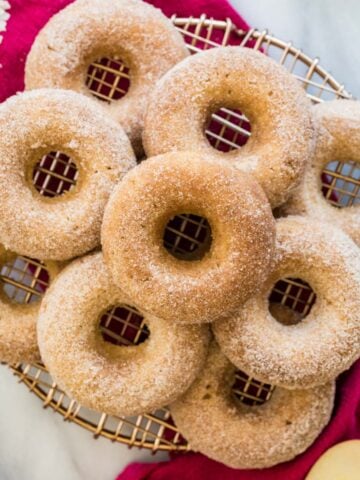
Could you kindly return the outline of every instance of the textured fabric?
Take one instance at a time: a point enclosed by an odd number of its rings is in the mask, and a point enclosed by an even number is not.
[[[7,0],[0,0],[0,44],[2,41],[3,33],[6,29],[6,26],[8,18],[9,18],[9,14],[7,10],[11,7],[10,6]]]
[[[346,439],[360,438],[360,361],[349,371],[342,375],[338,382],[336,403],[332,420],[312,446],[306,452],[290,462],[269,469],[258,471],[238,471],[230,469],[199,454],[193,453],[173,455],[172,461],[167,462],[129,465],[117,480],[276,480],[282,479],[291,480],[303,480],[306,473],[320,455],[332,445]],[[37,33],[52,15],[72,1],[69,0],[11,0],[10,16],[0,49],[0,102],[24,88],[24,65],[27,54]],[[230,18],[240,28],[245,30],[249,27],[225,0],[156,0],[149,2],[162,9],[168,17],[175,13],[180,17],[207,15],[219,19]]]
[[[24,89],[24,68],[26,57],[38,32],[46,23],[51,16],[73,1],[71,0],[10,0],[10,17],[8,21],[6,31],[3,36],[3,41],[0,45],[0,102],[4,101],[7,97]],[[231,18],[241,29],[248,29],[247,25],[225,0],[221,1],[213,0],[182,1],[160,0],[148,1],[163,10],[166,15],[170,16],[175,13],[179,16],[199,16],[201,12],[220,19]]]
[[[18,91],[22,91],[24,87],[24,67],[27,54],[37,33],[44,25],[53,14],[68,4],[70,0],[11,0],[9,13],[10,17],[8,21],[6,31],[3,35],[3,40],[0,46],[0,62],[2,66],[0,70],[0,102],[5,100],[8,96],[12,95]]]

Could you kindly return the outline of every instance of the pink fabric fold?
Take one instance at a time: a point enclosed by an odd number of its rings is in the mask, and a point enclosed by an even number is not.
[[[72,0],[11,0],[10,16],[0,49],[0,103],[8,97],[24,89],[24,69],[26,57],[37,34],[51,16],[72,2]],[[168,16],[175,14],[179,17],[198,16],[204,14],[219,19],[229,18],[242,29],[247,30],[249,25],[239,16],[225,0],[199,0],[195,1],[187,0],[179,1],[155,0],[148,2],[161,9]]]

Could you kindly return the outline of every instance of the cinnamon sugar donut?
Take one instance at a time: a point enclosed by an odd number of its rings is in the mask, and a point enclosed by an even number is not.
[[[9,363],[26,362],[30,363],[39,360],[40,356],[37,343],[36,330],[36,324],[41,303],[40,296],[40,291],[38,300],[25,304],[17,303],[16,300],[10,298],[5,292],[5,285],[2,285],[0,292],[0,361]],[[16,260],[17,255],[7,250],[0,244],[0,268]],[[57,262],[44,262],[44,266],[49,276],[48,283],[51,283],[60,270],[60,266]],[[16,280],[25,282],[24,275],[17,279],[15,270],[12,276]],[[18,270],[17,275],[22,275]],[[34,289],[33,285],[29,286]]]
[[[196,150],[210,157],[226,159],[242,170],[253,173],[263,188],[270,202],[274,207],[284,202],[301,179],[306,161],[312,150],[312,130],[310,110],[310,103],[297,81],[282,67],[273,60],[258,52],[248,48],[236,47],[224,47],[209,50],[188,58],[181,62],[161,78],[152,94],[147,111],[143,136],[144,148],[149,156],[176,150]],[[240,149],[225,153],[215,150],[207,141],[204,130],[211,115],[221,107],[241,110],[250,120],[252,134],[248,142]]]
[[[141,151],[141,134],[143,126],[143,118],[149,94],[157,80],[174,65],[189,54],[181,35],[159,9],[139,0],[76,0],[53,17],[40,32],[35,40],[26,62],[25,84],[27,89],[45,87],[70,89],[89,96],[99,103],[112,117],[122,125],[137,151]],[[130,87],[125,96],[118,100],[108,103],[94,97],[85,84],[86,80],[87,70],[91,63],[105,57],[121,60],[130,70]]]
[[[150,336],[145,342],[135,346],[117,346],[104,341],[98,328],[101,315],[111,307],[120,304],[133,305],[132,301],[115,286],[104,265],[101,252],[74,261],[59,275],[44,297],[38,321],[38,339],[42,359],[63,390],[85,407],[115,415],[136,415],[161,407],[174,400],[191,385],[202,367],[206,357],[209,337],[208,327],[201,325],[172,325],[157,317],[142,313],[150,330]]]
[[[0,242],[7,248],[32,258],[56,260],[64,260],[84,253],[98,246],[100,241],[100,228],[104,208],[113,187],[136,162],[130,143],[121,127],[110,119],[91,101],[85,97],[70,91],[42,89],[13,96],[0,106],[0,190],[1,194],[0,213]],[[76,165],[79,175],[75,186],[69,191],[53,198],[40,195],[33,184],[33,175],[36,165],[42,157],[52,151],[60,151],[70,157]]]
[[[171,413],[179,430],[189,442],[191,448],[233,468],[264,468],[290,460],[308,448],[314,441],[328,422],[332,411],[335,388],[334,381],[308,390],[286,390],[279,387],[275,388],[270,399],[266,403],[256,406],[245,406],[231,392],[236,369],[221,352],[215,342],[210,348],[210,352],[202,375],[195,381],[186,393],[170,406]]]
[[[145,310],[173,322],[191,323],[196,322],[208,322],[235,310],[258,289],[266,277],[274,246],[274,222],[269,204],[261,188],[251,177],[235,168],[227,162],[194,152],[174,152],[149,159],[132,170],[116,188],[106,208],[102,228],[102,242],[105,260],[113,275],[115,283],[130,295]],[[167,251],[163,244],[164,229],[170,219],[185,212],[208,219],[212,236],[208,251],[204,252],[202,258],[191,261],[176,258]]]
[[[341,228],[360,246],[360,203],[344,208],[339,208],[330,204],[322,194],[321,179],[322,171],[328,162],[332,160],[357,162],[360,170],[360,102],[352,100],[336,100],[330,102],[326,102],[313,107],[314,124],[316,128],[316,148],[310,164],[305,173],[304,180],[286,205],[282,209],[283,213],[308,215],[317,220],[326,220]]]
[[[260,292],[248,301],[233,317],[217,323],[213,327],[216,338],[222,350],[237,367],[262,381],[288,388],[307,388],[324,383],[333,378],[346,369],[360,356],[360,324],[359,320],[360,304],[360,251],[350,238],[341,231],[327,223],[322,223],[299,217],[288,217],[277,222],[277,240],[273,267],[268,278],[261,288]],[[269,295],[275,283],[279,280],[287,277],[300,278],[308,283],[316,294],[316,300],[309,313],[300,323],[285,325],[277,321],[269,312]]]

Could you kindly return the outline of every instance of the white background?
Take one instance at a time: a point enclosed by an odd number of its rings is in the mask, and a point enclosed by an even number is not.
[[[360,2],[356,0],[230,0],[230,4],[234,5],[251,26],[260,29],[267,29],[272,33],[284,40],[293,42],[295,46],[300,47],[304,52],[313,57],[319,57],[321,65],[333,74],[338,81],[345,84],[347,89],[356,97],[360,97],[360,51],[359,47],[360,27]]]

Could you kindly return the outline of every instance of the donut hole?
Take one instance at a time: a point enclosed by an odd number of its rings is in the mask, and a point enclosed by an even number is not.
[[[360,204],[360,163],[352,160],[344,161],[335,160],[327,163],[321,174],[321,187],[323,196],[329,204],[339,208],[343,208]]]
[[[32,172],[32,183],[40,195],[51,198],[59,196],[69,191],[74,188],[77,182],[78,174],[78,169],[76,163],[67,155],[61,152],[52,151],[42,157],[34,166]]]
[[[2,264],[0,272],[0,276],[2,287],[2,295],[5,300],[11,303],[26,304],[38,302],[49,286],[50,276],[44,264],[37,260],[26,257],[13,255]]]
[[[92,95],[98,99],[107,103],[119,100],[126,95],[130,87],[130,69],[123,60],[115,56],[113,58],[105,57],[100,58],[92,62],[88,68],[85,83],[86,86]]]
[[[217,150],[223,152],[229,152],[240,148],[246,144],[251,134],[251,125],[249,119],[239,110],[222,107],[211,114],[205,127],[205,135],[210,145]]]
[[[257,406],[263,404],[269,400],[274,392],[275,386],[261,382],[239,370],[234,373],[234,381],[232,387],[232,393],[236,400],[248,406]]]
[[[147,340],[150,334],[149,328],[145,323],[144,317],[141,314],[135,307],[124,304],[120,304],[110,308],[100,316],[99,327],[103,340],[118,346],[124,346],[139,345]]]
[[[202,259],[211,248],[212,238],[212,234],[210,225],[206,218],[190,213],[182,213],[170,218],[164,229],[163,238],[163,245],[168,252],[177,259],[189,261],[198,260]]]
[[[269,300],[269,310],[271,314],[276,320],[284,325],[294,325],[300,323],[310,312],[316,300],[316,296],[313,290],[309,284],[301,279],[295,278],[286,278],[278,280],[270,293]]]

